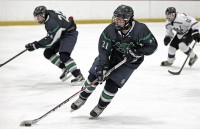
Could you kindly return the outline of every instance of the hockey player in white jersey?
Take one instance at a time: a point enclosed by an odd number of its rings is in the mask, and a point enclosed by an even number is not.
[[[171,66],[173,63],[175,59],[175,55],[177,50],[179,49],[184,53],[187,55],[190,54],[189,66],[191,67],[197,60],[198,58],[196,54],[194,52],[189,46],[192,41],[194,40],[197,42],[199,42],[200,40],[199,27],[197,20],[194,18],[185,14],[181,14],[177,13],[175,8],[173,7],[168,7],[165,12],[166,18],[166,34],[164,40],[164,44],[166,47],[169,43],[168,54],[168,59],[165,61],[161,62],[161,66]],[[173,32],[175,31],[176,33]]]

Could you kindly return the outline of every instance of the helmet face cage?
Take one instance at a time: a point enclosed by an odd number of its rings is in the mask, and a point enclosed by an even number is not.
[[[166,19],[171,22],[175,19],[175,15],[177,14],[174,13],[170,13],[172,14],[166,14]]]
[[[39,6],[37,7],[36,7],[33,13],[34,17],[34,18],[38,23],[43,24],[45,20],[45,17],[47,9],[45,6]]]
[[[173,7],[168,7],[165,12],[166,18],[167,20],[171,22],[175,19],[176,15],[176,9]]]
[[[119,30],[123,29],[123,28],[125,25],[127,21],[120,17],[114,17],[113,20],[115,23],[115,27]]]
[[[130,26],[131,23],[134,15],[133,13],[134,13],[132,8],[128,6],[124,5],[120,5],[114,12],[113,21],[115,22],[117,30],[118,29],[126,29],[127,26]],[[123,19],[125,23],[124,26],[119,26],[117,23],[117,22],[119,18]]]

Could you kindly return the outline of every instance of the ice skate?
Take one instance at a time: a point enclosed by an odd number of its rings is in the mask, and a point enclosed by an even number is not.
[[[85,80],[85,79],[81,73],[76,77],[76,78],[71,80],[71,84],[74,85],[82,85],[82,84]]]
[[[63,72],[60,77],[60,78],[63,82],[70,78],[72,76],[71,73],[69,73],[68,69],[64,68],[63,71]]]
[[[167,61],[163,61],[162,63],[161,61],[161,66],[170,66],[174,63],[170,63]]]
[[[191,68],[195,62],[196,62],[198,58],[196,54],[195,55],[192,59],[191,57],[188,64]]]
[[[87,101],[80,98],[78,98],[73,104],[72,102],[71,108],[71,112],[72,112],[79,109],[82,105],[85,105],[83,104]]]
[[[101,109],[97,106],[99,105],[95,106],[93,110],[90,112],[91,118],[95,118],[99,116],[103,111],[105,109]]]

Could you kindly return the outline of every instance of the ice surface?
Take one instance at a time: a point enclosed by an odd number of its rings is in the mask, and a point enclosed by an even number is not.
[[[167,70],[178,71],[186,57],[181,51],[177,52],[176,60],[172,67],[160,67],[160,62],[167,59],[167,48],[163,43],[163,38],[165,34],[165,28],[164,23],[146,23],[157,39],[159,44],[157,51],[153,55],[145,57],[145,61],[134,73],[124,87],[120,90],[111,103],[105,110],[98,119],[90,120],[89,113],[97,103],[104,85],[100,85],[94,92],[82,108],[72,113],[70,111],[70,105],[77,97],[67,103],[57,110],[46,117],[30,128],[37,129],[123,129],[200,129],[200,66],[199,59],[191,69],[187,64],[179,76],[170,75]],[[20,129],[19,125],[21,121],[35,119],[41,116],[81,89],[81,86],[70,86],[70,81],[62,82],[58,79],[62,72],[43,57],[43,49],[39,49],[33,52],[26,52],[0,68],[0,129]],[[25,44],[41,39],[46,33],[43,26],[11,26],[9,27],[0,27],[0,63],[4,62],[25,49]],[[98,52],[97,48],[99,36],[107,24],[78,25],[79,36],[76,47],[72,54],[72,56],[82,71],[86,78],[88,75],[88,71],[92,63]],[[194,50],[200,58],[200,46],[198,43]]]

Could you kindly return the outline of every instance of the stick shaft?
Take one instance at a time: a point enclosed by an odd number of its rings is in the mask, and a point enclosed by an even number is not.
[[[192,47],[190,53],[188,54],[186,59],[185,60],[183,64],[178,72],[173,72],[169,70],[167,71],[170,73],[174,75],[179,75],[182,71],[187,61],[190,56],[191,53],[195,46],[197,42],[195,42]]]
[[[35,124],[36,123],[45,117],[49,114],[53,112],[62,106],[76,96],[84,90],[87,88],[85,87],[83,88],[74,94],[64,101],[49,111],[40,117],[36,119],[32,120],[32,124]],[[105,76],[107,76],[105,77],[109,76],[110,73],[119,67],[126,62],[127,59],[125,57],[124,60],[123,60],[116,65],[107,72]],[[93,81],[88,85],[92,85],[96,83],[97,81],[97,79],[96,79]]]
[[[16,55],[5,62],[1,64],[0,63],[0,67],[1,67],[9,62],[17,57],[22,54],[26,51],[28,50],[26,49],[22,51]]]

